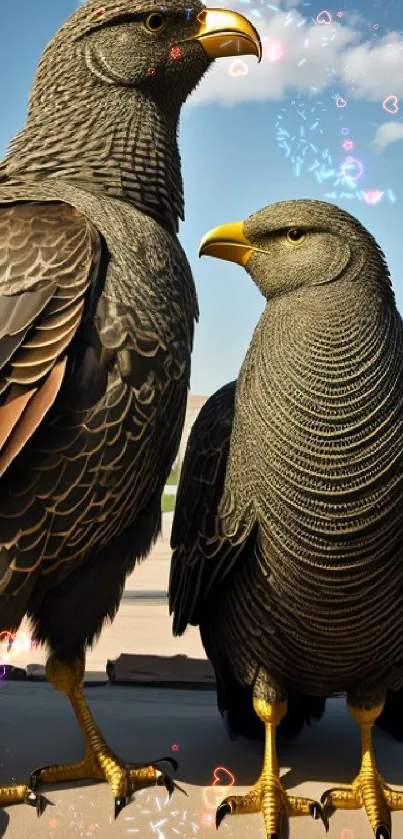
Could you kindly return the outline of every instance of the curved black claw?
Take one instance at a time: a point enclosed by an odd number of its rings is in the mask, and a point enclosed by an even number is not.
[[[38,783],[40,780],[40,775],[42,771],[42,768],[38,768],[31,773],[30,778],[29,785],[34,791],[37,787]]]
[[[126,805],[130,803],[131,798],[131,794],[126,796],[120,796],[114,799],[115,805],[114,811],[114,815],[115,821],[121,811]]]
[[[178,762],[173,758],[169,756],[168,756],[161,758],[152,762],[151,761],[151,765],[155,766],[155,765],[163,762],[167,762],[171,764],[172,768],[176,771],[178,768]]]
[[[320,803],[326,815],[326,819],[328,823],[328,818],[329,814],[331,815],[335,812],[336,808],[329,803],[329,795],[332,791],[332,789],[328,789],[322,794],[320,798]]]
[[[161,773],[157,780],[157,785],[161,786],[165,786],[170,799],[171,798],[175,789],[180,791],[187,796],[187,792],[181,786],[174,782],[172,778],[166,774],[161,772]]]
[[[45,810],[47,805],[53,803],[44,796],[36,793],[32,790],[30,790],[25,799],[26,803],[30,805],[35,807],[38,817],[42,815]]]
[[[157,784],[165,786],[169,796],[169,798],[171,798],[173,794],[175,788],[175,784],[171,777],[163,773],[158,779]]]
[[[217,830],[227,814],[231,814],[232,811],[231,806],[228,802],[222,802],[218,807],[216,811],[215,821]]]
[[[376,830],[375,835],[376,839],[391,839],[391,832],[390,828],[386,825],[380,825]]]
[[[310,806],[310,814],[315,820],[320,819],[324,826],[326,833],[329,829],[329,822],[328,817],[325,806],[318,802],[313,802]],[[384,839],[381,836],[380,839]]]

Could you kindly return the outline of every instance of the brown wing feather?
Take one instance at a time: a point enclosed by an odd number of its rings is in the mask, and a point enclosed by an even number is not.
[[[9,438],[13,428],[17,423],[28,403],[38,388],[27,388],[0,407],[0,453]]]
[[[57,361],[39,389],[31,389],[23,396],[28,397],[27,403],[17,422],[13,425],[11,433],[5,445],[0,451],[0,476],[4,473],[10,464],[22,449],[37,428],[56,398],[61,386],[68,358],[65,357]],[[8,406],[15,404],[11,402],[0,408],[0,427],[2,422],[2,410],[7,411]]]
[[[69,205],[59,202],[39,203],[20,203],[0,207],[0,476],[5,471],[38,427],[54,401],[61,386],[66,367],[68,348],[80,325],[84,310],[86,292],[96,277],[101,255],[101,239],[99,233],[84,215]]]

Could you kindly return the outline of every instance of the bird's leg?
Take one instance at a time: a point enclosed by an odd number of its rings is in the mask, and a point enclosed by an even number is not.
[[[391,839],[391,810],[403,810],[403,792],[391,790],[377,770],[372,741],[372,728],[377,717],[381,714],[384,703],[371,708],[360,707],[349,702],[347,707],[361,729],[361,765],[359,773],[353,781],[351,787],[331,788],[323,794],[321,800],[325,807],[333,809],[357,809],[364,807],[369,821],[377,839]]]
[[[22,784],[17,784],[10,786],[4,786],[0,787],[0,807],[7,807],[13,804],[22,803],[26,803],[36,808],[38,817],[42,814],[46,807],[48,800],[43,796],[37,793],[32,789],[26,785]]]
[[[285,701],[271,703],[261,698],[254,698],[253,703],[255,712],[265,725],[265,749],[263,767],[259,778],[252,789],[245,795],[236,795],[227,797],[219,806],[216,813],[216,822],[217,828],[227,814],[242,814],[262,812],[268,839],[279,839],[283,835],[284,819],[289,816],[310,815],[315,819],[321,818],[327,830],[327,820],[324,810],[318,802],[310,799],[287,795],[280,780],[279,769],[276,752],[276,727],[281,721],[287,710],[287,705]]]
[[[118,758],[109,747],[94,719],[83,695],[82,689],[84,673],[84,656],[76,659],[71,663],[66,663],[51,654],[46,665],[46,675],[53,687],[67,695],[72,705],[84,737],[85,749],[84,758],[77,763],[42,767],[31,774],[31,783],[34,790],[40,782],[53,783],[90,778],[107,781],[111,788],[115,802],[115,818],[119,814],[120,810],[129,802],[134,791],[154,785],[164,785],[171,795],[176,786],[170,777],[157,768],[155,764],[145,765],[127,763]],[[176,762],[171,758],[162,758],[161,761],[169,761],[176,769]]]

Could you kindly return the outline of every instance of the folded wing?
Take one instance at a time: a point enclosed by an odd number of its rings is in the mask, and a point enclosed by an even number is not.
[[[245,550],[248,539],[234,544],[222,535],[218,513],[218,507],[222,497],[232,428],[236,382],[231,382],[215,393],[203,407],[193,427],[189,440],[179,486],[171,540],[172,554],[169,591],[170,613],[174,615],[173,631],[176,636],[185,632],[187,624],[197,625],[208,594],[221,583]]]
[[[83,214],[69,205],[62,203],[27,202],[0,206],[0,476],[2,475],[37,428],[53,403],[60,389],[66,370],[69,350],[83,318],[89,288],[97,282],[102,247],[101,238],[97,230]]]

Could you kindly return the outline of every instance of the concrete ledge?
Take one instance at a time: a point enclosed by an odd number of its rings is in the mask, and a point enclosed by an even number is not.
[[[116,660],[107,660],[104,682],[100,681],[98,672],[92,679],[90,673],[86,671],[85,686],[96,683],[103,684],[108,680],[113,684],[167,688],[215,690],[215,677],[213,668],[208,660],[193,658],[181,654],[173,656],[142,655],[122,653]],[[29,663],[26,668],[3,665],[4,673],[2,680],[7,681],[17,681],[46,682],[45,665],[38,663]]]
[[[157,590],[153,591],[149,590],[144,591],[140,590],[139,591],[133,590],[125,590],[122,596],[122,601],[162,601],[167,602],[168,598],[168,592],[166,591]]]
[[[92,713],[114,752],[125,761],[147,762],[169,754],[180,762],[174,779],[189,793],[186,799],[177,789],[170,801],[163,788],[150,788],[137,792],[115,823],[111,791],[108,785],[87,780],[43,786],[42,791],[51,803],[39,820],[33,807],[21,805],[0,809],[0,837],[7,839],[138,839],[244,839],[266,839],[262,815],[256,814],[228,817],[216,835],[214,824],[215,808],[225,795],[247,792],[261,771],[261,745],[241,739],[229,741],[216,706],[216,698],[212,690],[190,691],[108,685],[85,693]],[[1,685],[1,714],[0,783],[25,782],[34,768],[56,762],[74,762],[83,759],[83,745],[80,730],[70,704],[63,695],[47,684],[9,681]],[[329,700],[323,720],[304,730],[298,739],[279,743],[279,759],[284,785],[289,792],[318,799],[327,788],[350,783],[358,770],[360,755],[359,730],[346,710],[345,700]],[[378,770],[393,787],[402,783],[402,746],[377,729],[373,734]],[[363,810],[335,812],[330,819],[329,839],[375,839]],[[288,839],[325,839],[324,827],[308,818],[290,819]],[[403,837],[403,813],[392,813],[393,839]]]
[[[119,684],[127,684],[176,688],[215,689],[215,678],[213,669],[209,661],[189,657],[185,655],[165,656],[122,654],[114,661],[108,661],[106,669],[110,681]]]

